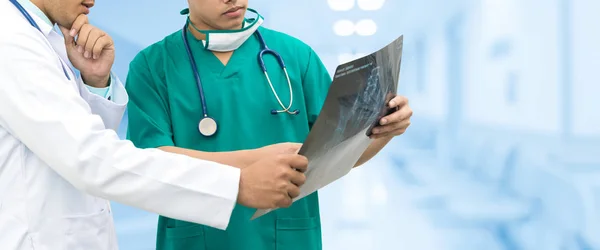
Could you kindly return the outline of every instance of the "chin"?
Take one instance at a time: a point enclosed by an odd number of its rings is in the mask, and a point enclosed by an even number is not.
[[[244,20],[238,21],[236,19],[236,21],[223,24],[224,25],[220,25],[220,29],[223,30],[234,30],[241,29],[243,21]]]
[[[61,18],[60,20],[56,20],[57,24],[64,27],[69,28],[71,28],[73,24],[79,15],[78,14],[76,15],[70,15],[67,17]]]
[[[72,27],[74,20],[74,19],[72,20],[57,20],[55,21],[58,26],[62,26],[63,27],[71,29],[70,28]]]

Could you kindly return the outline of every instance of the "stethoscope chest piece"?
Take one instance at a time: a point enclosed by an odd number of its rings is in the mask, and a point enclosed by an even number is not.
[[[200,121],[198,127],[200,133],[205,136],[211,136],[215,134],[217,130],[217,123],[213,118],[209,117],[203,117]]]

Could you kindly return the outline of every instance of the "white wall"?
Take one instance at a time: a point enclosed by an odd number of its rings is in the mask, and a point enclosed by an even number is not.
[[[571,24],[572,40],[571,44],[572,60],[572,67],[573,90],[572,94],[573,106],[573,132],[577,135],[585,136],[594,135],[600,135],[600,27],[600,1],[596,0],[571,0],[571,13],[576,13],[571,15]]]
[[[558,132],[559,126],[559,90],[556,43],[557,31],[557,0],[538,1],[534,0],[521,1],[515,0],[481,0],[479,15],[475,21],[474,37],[467,40],[476,42],[470,48],[472,53],[468,56],[469,72],[466,85],[467,92],[465,100],[467,104],[466,117],[470,122],[495,126],[510,127],[515,129],[530,130],[552,133]],[[507,76],[509,72],[514,72],[518,75],[516,102],[512,104],[506,101],[507,85]],[[492,59],[491,54],[493,44],[502,38],[509,41],[511,51],[507,56],[497,59]],[[540,3],[545,6],[540,9]]]
[[[410,3],[410,9],[403,9],[403,13],[399,17],[399,23],[409,23],[411,28],[406,30],[406,42],[400,83],[406,85],[406,95],[410,98],[411,106],[416,114],[432,121],[444,122],[449,109],[447,106],[449,97],[447,63],[448,50],[446,32],[446,21],[453,18],[470,4],[468,0],[451,2],[435,0]],[[419,62],[417,51],[417,41],[422,41],[423,51],[423,62]],[[422,73],[424,89],[419,90],[417,84],[419,69]],[[431,5],[439,7],[431,9]]]
[[[416,85],[418,69],[417,60],[417,56],[414,52],[415,46],[408,48],[413,50],[411,58],[403,63],[403,71],[408,71],[407,77],[401,79],[401,82],[409,84],[409,94],[411,105],[415,113],[435,121],[443,121],[448,111],[446,107],[448,97],[447,93],[446,54],[446,45],[444,41],[443,32],[440,27],[434,27],[423,39],[424,62],[420,64],[426,67],[422,69],[424,82],[423,84],[424,88],[420,91]]]

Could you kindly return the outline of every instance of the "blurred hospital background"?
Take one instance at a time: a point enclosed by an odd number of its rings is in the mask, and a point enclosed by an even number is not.
[[[265,17],[265,26],[296,36],[313,47],[332,72],[338,64],[377,50],[402,34],[405,40],[399,93],[409,97],[414,111],[413,123],[406,134],[392,141],[379,156],[336,183],[321,191],[324,249],[365,250],[569,250],[600,249],[600,84],[598,74],[600,66],[600,0],[330,0],[250,0],[250,5]],[[129,62],[138,51],[182,27],[186,18],[178,13],[188,4],[186,0],[128,0],[124,1],[98,1],[92,12],[91,21],[111,34],[116,42],[117,58],[115,69],[123,80],[126,76]],[[156,215],[114,203],[114,215],[121,247],[125,250],[154,250]]]

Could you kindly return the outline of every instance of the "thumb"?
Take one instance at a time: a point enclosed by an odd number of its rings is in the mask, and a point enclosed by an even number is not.
[[[69,29],[59,25],[60,30],[64,37],[65,43],[66,46],[67,44],[67,47],[74,46],[74,37],[70,35],[70,31]]]
[[[288,147],[286,151],[286,153],[297,154],[300,149],[302,146],[302,144],[300,143],[288,143],[287,145]]]

